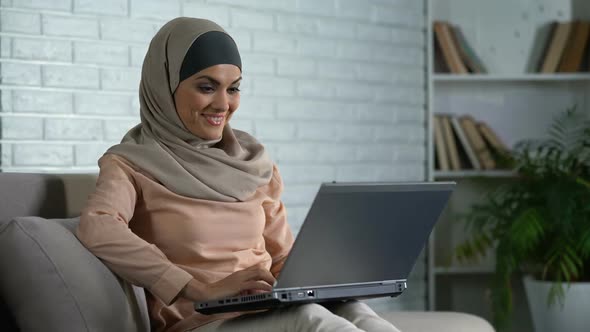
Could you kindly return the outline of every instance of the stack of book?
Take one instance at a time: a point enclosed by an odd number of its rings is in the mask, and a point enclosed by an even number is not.
[[[588,71],[590,68],[590,21],[579,21],[559,22],[555,21],[544,28],[539,29],[537,38],[544,46],[541,51],[536,71],[542,73],[570,72],[577,72]]]
[[[486,123],[475,120],[471,115],[464,115],[460,116],[448,114],[438,114],[434,117],[435,169],[442,171],[475,170],[491,170],[499,168],[495,157],[506,153],[509,151],[506,145],[500,140],[496,134]]]
[[[447,22],[439,21],[435,21],[433,28],[435,38],[434,53],[434,67],[435,72],[459,74],[466,74],[470,73],[483,74],[487,73],[487,69],[467,41],[460,28]]]

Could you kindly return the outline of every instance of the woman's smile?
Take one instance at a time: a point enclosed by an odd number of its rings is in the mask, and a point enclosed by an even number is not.
[[[224,124],[225,116],[221,114],[201,114],[207,121],[210,125],[215,126],[220,126]]]

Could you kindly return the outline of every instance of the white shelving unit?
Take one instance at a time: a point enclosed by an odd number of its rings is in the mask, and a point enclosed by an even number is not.
[[[485,64],[489,74],[467,75],[433,73],[433,31],[430,23],[427,32],[428,42],[428,110],[430,120],[436,113],[469,114],[476,119],[487,123],[509,147],[521,140],[544,137],[547,128],[554,116],[575,105],[577,109],[590,115],[590,72],[569,74],[546,74],[530,73],[530,61],[532,49],[538,48],[536,34],[539,29],[554,20],[565,21],[577,19],[590,19],[590,0],[428,0],[427,15],[429,21],[442,20],[460,26],[468,42]],[[471,312],[488,318],[486,287],[494,268],[494,257],[489,257],[477,264],[459,264],[452,257],[454,247],[465,239],[463,225],[456,222],[455,216],[480,199],[487,189],[506,181],[514,181],[516,174],[508,170],[480,171],[467,170],[446,172],[434,170],[434,148],[432,130],[432,121],[429,121],[429,141],[428,179],[432,181],[441,180],[453,180],[459,184],[431,237],[428,254],[429,308],[433,310],[454,310]],[[527,315],[512,329],[523,331],[531,329],[526,304],[516,301],[516,315]]]
[[[477,266],[475,267],[435,267],[434,271],[437,274],[442,275],[465,274],[488,274],[493,272],[493,267],[481,267]]]
[[[433,78],[434,82],[438,83],[453,82],[511,82],[515,83],[520,82],[524,83],[535,82],[551,82],[560,81],[564,82],[573,81],[583,81],[590,82],[590,73],[562,74],[519,74],[509,75],[505,74],[501,75],[489,74],[476,74],[464,75],[442,74],[438,74],[434,73]]]
[[[468,178],[512,178],[518,176],[514,171],[506,170],[490,170],[486,171],[474,170],[462,170],[460,171],[434,171],[434,178],[437,180],[441,180],[445,179],[452,180],[458,180]]]

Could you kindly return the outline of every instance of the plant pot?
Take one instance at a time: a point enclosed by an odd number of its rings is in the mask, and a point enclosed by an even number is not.
[[[549,291],[553,283],[545,281],[539,281],[529,276],[525,276],[523,280],[534,327],[536,332],[550,332],[557,331],[580,332],[587,332],[590,326],[590,316],[589,312],[590,304],[590,282],[572,282],[570,287],[564,284],[565,290],[564,306],[560,305],[559,301],[549,307],[548,302],[548,297]]]

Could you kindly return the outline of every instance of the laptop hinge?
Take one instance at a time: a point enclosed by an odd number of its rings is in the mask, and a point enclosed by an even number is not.
[[[374,286],[383,285],[403,283],[405,289],[406,279],[401,279],[399,280],[389,280],[373,282],[352,283],[342,284],[323,285],[313,286],[309,286],[295,287],[285,288],[277,287],[273,290],[279,290],[283,291],[284,290],[288,291],[289,290],[297,290],[313,288],[314,289],[342,287],[361,286],[365,286],[376,285]]]

